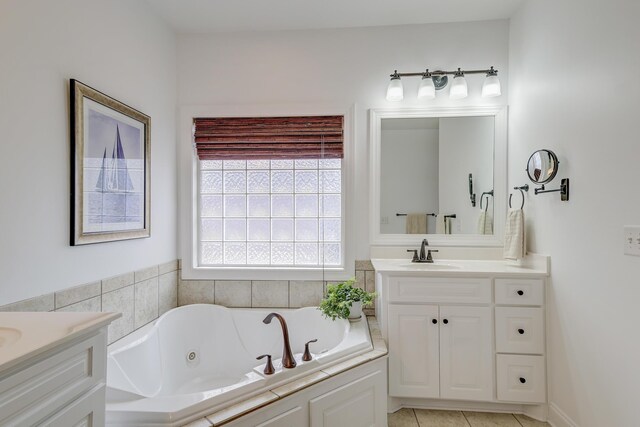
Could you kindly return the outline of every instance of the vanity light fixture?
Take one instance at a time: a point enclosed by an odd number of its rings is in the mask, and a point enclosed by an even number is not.
[[[450,90],[450,94],[449,95],[451,99],[460,99],[468,97],[468,89],[466,80],[464,76],[464,72],[462,72],[459,67],[458,70],[455,74]]]
[[[433,76],[428,69],[423,75],[418,90],[418,94],[417,96],[419,100],[423,98],[428,99],[434,99],[436,95],[436,88],[433,80]]]
[[[391,77],[391,80],[388,85],[386,99],[390,101],[399,101],[403,100],[403,86],[398,73],[396,69],[394,73]]]
[[[461,99],[468,96],[468,89],[465,75],[470,74],[485,74],[486,76],[482,89],[482,97],[495,97],[501,95],[501,89],[500,82],[497,75],[498,71],[493,66],[489,69],[479,70],[462,70],[459,68],[455,71],[441,71],[441,70],[420,72],[416,73],[400,73],[396,70],[390,75],[391,79],[387,88],[386,100],[391,101],[399,101],[403,100],[403,86],[401,80],[402,77],[415,77],[419,76],[423,78],[419,84],[417,97],[420,99],[434,99],[437,91],[443,89],[447,86],[449,74],[453,76],[452,82],[449,95],[451,99]]]
[[[486,76],[482,89],[482,97],[496,97],[501,95],[501,87],[500,82],[497,76],[497,72],[492,65]]]

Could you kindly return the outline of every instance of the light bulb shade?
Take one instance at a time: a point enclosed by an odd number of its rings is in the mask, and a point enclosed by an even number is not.
[[[403,86],[400,78],[392,78],[388,85],[386,97],[387,101],[399,101],[403,100]]]
[[[418,93],[417,97],[420,99],[434,99],[436,95],[436,91],[434,83],[432,78],[430,76],[426,77],[423,77],[421,81],[418,89]]]
[[[455,76],[452,82],[450,90],[450,99],[460,99],[468,97],[468,91],[466,79],[462,76]]]
[[[482,91],[482,97],[494,97],[501,96],[501,85],[497,75],[493,74],[488,74],[483,84]]]

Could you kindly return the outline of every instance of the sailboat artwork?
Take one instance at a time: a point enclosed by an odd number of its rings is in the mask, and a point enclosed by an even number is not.
[[[104,149],[101,170],[95,186],[96,191],[103,192],[133,192],[134,188],[128,169],[120,135],[119,126],[116,126],[116,140],[112,152],[111,157],[107,159],[107,148]]]
[[[150,117],[72,78],[70,82],[71,120],[72,187],[73,212],[71,218],[71,245],[79,245],[148,237],[150,233]]]

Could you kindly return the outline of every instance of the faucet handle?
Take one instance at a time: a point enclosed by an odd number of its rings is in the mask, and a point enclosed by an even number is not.
[[[429,249],[428,252],[426,262],[432,263],[433,261],[432,252],[439,252],[439,250],[437,250]]]
[[[312,360],[312,356],[309,350],[309,345],[310,343],[314,343],[318,341],[316,338],[305,343],[305,350],[302,359],[304,361],[310,361]]]
[[[412,262],[418,262],[419,260],[418,254],[418,250],[414,249],[407,249],[407,252],[413,252]]]
[[[270,375],[276,372],[272,363],[272,356],[269,354],[265,354],[260,356],[259,356],[255,359],[259,360],[264,359],[262,358],[267,357],[267,362],[263,371],[265,375]]]

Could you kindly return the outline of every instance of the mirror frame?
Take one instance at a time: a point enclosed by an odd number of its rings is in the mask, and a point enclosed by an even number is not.
[[[492,107],[418,108],[386,108],[369,110],[370,146],[370,246],[414,246],[426,237],[432,246],[498,247],[503,245],[503,236],[507,207],[507,110],[507,106],[490,106]],[[477,234],[463,234],[453,235],[431,234],[410,235],[404,234],[381,234],[380,229],[380,197],[381,131],[382,119],[403,118],[466,117],[464,116],[491,116],[495,117],[494,164],[494,234],[490,236]]]

